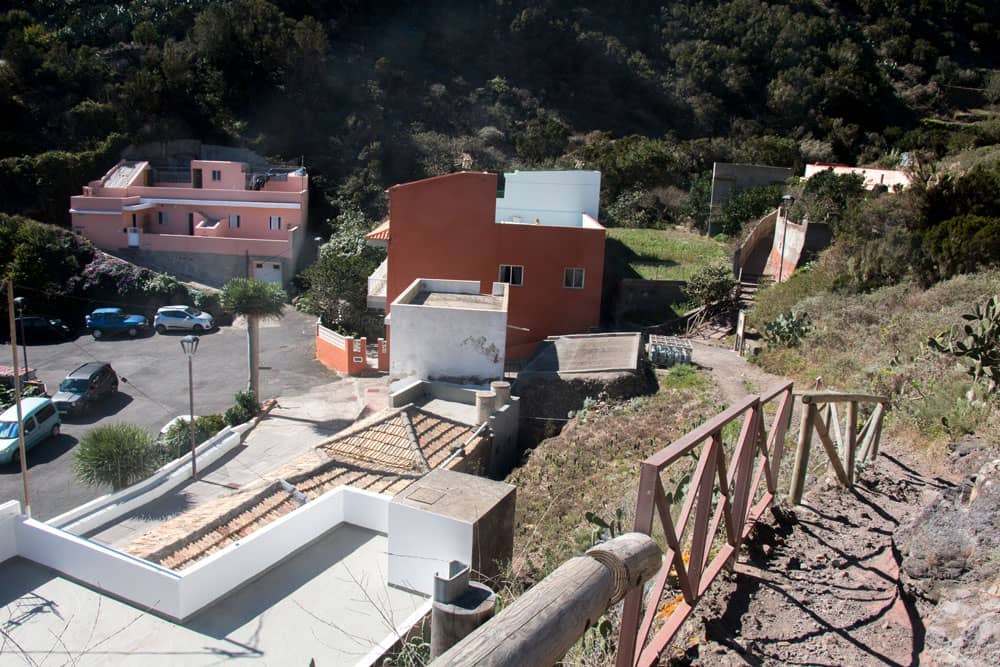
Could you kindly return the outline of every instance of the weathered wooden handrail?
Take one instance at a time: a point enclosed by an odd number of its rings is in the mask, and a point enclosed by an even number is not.
[[[652,534],[654,515],[660,519],[667,545],[664,563],[647,597],[643,612],[643,590],[635,588],[627,594],[623,609],[616,665],[620,667],[655,664],[719,572],[736,554],[742,541],[774,497],[785,435],[791,415],[793,383],[787,382],[760,396],[750,396],[645,460],[641,468],[635,523],[636,532]],[[670,465],[703,445],[685,498],[676,520],[672,516],[660,473]],[[726,425],[742,417],[742,428],[728,461],[721,433]],[[780,402],[769,430],[765,425],[764,405],[780,397]],[[664,593],[672,574],[681,596],[671,596],[666,607],[661,610]],[[723,526],[725,533],[725,542],[713,556],[713,545]],[[665,616],[665,623],[649,637],[656,619]],[[766,481],[766,488],[758,499],[757,494],[762,480]]]
[[[801,394],[802,411],[798,443],[789,494],[789,501],[794,506],[801,502],[811,446],[813,433],[817,434],[828,456],[831,468],[842,485],[850,489],[854,485],[856,464],[872,460],[877,457],[884,414],[889,402],[889,397],[868,394],[821,391],[810,391]],[[875,408],[861,428],[856,430],[859,404],[874,404]],[[837,407],[838,403],[847,403],[846,421],[842,429]]]
[[[888,404],[891,400],[887,397],[879,395],[855,393],[847,393],[828,391],[808,391],[796,394],[800,399],[803,404],[818,403],[852,402]]]
[[[607,609],[621,600],[626,593],[650,579],[662,565],[662,552],[650,536],[639,533],[628,533],[591,548],[586,555],[571,559],[559,567],[491,620],[468,635],[432,663],[434,667],[478,665],[488,665],[516,667],[555,664],[566,652]]]

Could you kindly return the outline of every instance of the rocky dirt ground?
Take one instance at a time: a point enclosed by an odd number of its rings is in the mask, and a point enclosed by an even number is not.
[[[669,663],[697,665],[996,665],[1000,663],[1000,467],[997,443],[974,441],[959,443],[933,473],[902,443],[884,441],[878,461],[861,471],[858,484],[850,492],[823,478],[809,478],[803,503],[794,509],[780,503],[759,525],[732,572],[720,576],[679,633]],[[735,398],[777,381],[722,348],[696,347],[694,361],[709,368],[725,395]]]

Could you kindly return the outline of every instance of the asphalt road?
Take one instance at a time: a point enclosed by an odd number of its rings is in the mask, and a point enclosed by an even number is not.
[[[82,418],[64,420],[60,437],[39,444],[28,453],[32,517],[45,520],[108,492],[108,488],[87,487],[75,480],[72,470],[73,451],[81,436],[96,425],[122,422],[141,425],[155,435],[170,418],[189,413],[187,361],[179,342],[185,333],[149,334],[135,339],[115,338],[96,340],[85,333],[74,341],[59,344],[27,346],[28,362],[52,395],[66,374],[87,361],[109,361],[120,378],[119,395],[104,399]],[[302,394],[317,384],[330,382],[338,377],[315,360],[314,319],[288,307],[284,318],[261,323],[261,397],[266,398]],[[202,334],[194,362],[195,415],[222,413],[233,404],[233,395],[247,386],[247,346],[245,325],[239,320],[233,325]],[[0,465],[0,501],[23,498],[19,465]],[[0,365],[10,365],[10,345],[0,345]]]

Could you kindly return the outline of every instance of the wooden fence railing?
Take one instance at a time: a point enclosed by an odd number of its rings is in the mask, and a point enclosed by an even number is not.
[[[792,382],[787,382],[760,396],[750,396],[642,462],[634,530],[652,536],[654,516],[659,518],[664,533],[667,549],[662,567],[656,577],[643,610],[643,592],[641,587],[628,592],[624,602],[616,666],[654,665],[720,571],[737,553],[741,543],[777,492],[777,478],[793,403]],[[700,446],[696,467],[688,485],[683,504],[676,519],[671,515],[671,503],[663,486],[662,471],[680,458],[697,452]],[[723,432],[727,424],[741,420],[740,433],[728,457]],[[766,426],[765,405],[777,404],[770,426]],[[716,538],[724,536],[724,542],[713,555]],[[668,585],[681,594],[671,593],[664,598]],[[760,490],[762,479],[767,486]]]
[[[793,506],[800,503],[807,471],[813,433],[817,434],[828,456],[831,467],[840,483],[849,489],[854,485],[856,464],[872,460],[877,456],[878,452],[884,414],[890,399],[884,396],[820,391],[811,391],[801,394],[802,410],[799,437],[789,494],[789,501]],[[874,408],[861,428],[857,429],[859,406],[869,406],[874,404]],[[844,425],[842,426],[837,404],[847,403]]]
[[[627,533],[591,548],[585,555],[568,560],[492,619],[471,633],[432,662],[433,667],[464,667],[468,665],[490,665],[496,667],[548,666],[558,662],[573,644],[630,590],[639,589],[657,572],[662,561],[661,550],[647,534]]]

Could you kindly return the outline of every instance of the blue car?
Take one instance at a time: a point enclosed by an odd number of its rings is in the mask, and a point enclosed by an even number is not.
[[[143,316],[127,314],[120,308],[101,308],[86,317],[86,326],[94,338],[98,339],[107,336],[119,335],[124,333],[133,338],[137,336],[140,332],[148,327],[147,319]]]

